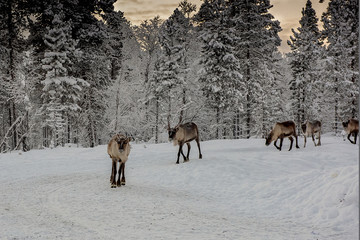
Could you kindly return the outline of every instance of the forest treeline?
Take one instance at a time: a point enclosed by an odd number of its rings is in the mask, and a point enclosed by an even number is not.
[[[0,152],[57,146],[72,143],[90,147],[106,143],[112,134],[122,132],[139,141],[161,142],[166,140],[166,129],[169,122],[172,127],[181,120],[197,122],[201,140],[264,137],[276,121],[294,120],[298,126],[307,119],[323,121],[323,131],[339,133],[342,129],[340,121],[358,117],[359,101],[359,0],[330,0],[325,11],[319,20],[310,0],[304,6],[298,29],[292,29],[292,37],[286,42],[292,50],[286,54],[279,53],[281,24],[269,11],[272,6],[270,0],[204,0],[200,7],[183,0],[167,20],[156,17],[144,21],[135,27],[125,18],[123,12],[114,10],[114,0],[0,0]]]

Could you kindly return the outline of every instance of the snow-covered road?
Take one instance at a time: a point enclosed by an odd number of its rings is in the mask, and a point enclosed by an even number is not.
[[[280,152],[272,146],[266,147],[263,139],[237,140],[218,140],[202,142],[203,159],[198,159],[197,149],[193,143],[189,162],[175,165],[177,149],[170,144],[132,144],[132,149],[126,167],[127,186],[111,190],[109,182],[111,163],[106,153],[106,145],[90,149],[70,147],[41,150],[35,150],[25,153],[14,152],[0,155],[0,181],[1,187],[0,204],[0,239],[268,239],[358,239],[359,187],[358,146],[336,137],[328,136],[322,138],[322,147],[316,147],[310,142],[302,149],[302,139],[299,144],[301,148],[287,152],[289,142],[284,140],[284,150]]]

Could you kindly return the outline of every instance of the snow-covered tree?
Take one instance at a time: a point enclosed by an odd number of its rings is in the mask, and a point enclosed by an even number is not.
[[[234,21],[230,18],[228,9],[225,1],[219,0],[213,1],[204,1],[196,18],[201,25],[200,29],[201,33],[200,38],[203,42],[201,63],[202,67],[199,79],[203,86],[203,93],[206,98],[207,105],[215,112],[214,136],[217,138],[228,135],[227,130],[228,123],[227,116],[229,109],[234,109],[241,108],[242,93],[244,88],[239,61],[235,54],[237,43],[239,39],[236,35],[236,31]]]
[[[41,82],[43,86],[42,100],[43,104],[42,108],[46,116],[46,125],[51,128],[52,141],[55,146],[62,145],[69,141],[70,132],[66,137],[65,133],[68,128],[65,127],[70,124],[70,120],[80,109],[78,104],[81,96],[82,86],[90,86],[87,82],[82,79],[69,75],[69,70],[72,66],[69,56],[77,51],[75,41],[71,39],[71,24],[63,21],[63,15],[61,13],[54,15],[51,28],[48,28],[48,32],[45,36],[44,42],[48,49],[45,52],[42,67],[45,73],[45,79]]]
[[[140,102],[145,105],[145,118],[142,124],[143,128],[146,129],[143,133],[143,139],[148,140],[154,135],[154,119],[156,118],[154,115],[154,110],[156,115],[155,107],[153,103],[154,98],[151,89],[152,85],[151,81],[155,79],[153,76],[156,63],[159,59],[160,52],[159,33],[160,27],[163,22],[158,15],[152,19],[143,21],[140,25],[134,27],[134,32],[137,40],[143,52],[142,56],[143,56],[142,60],[144,63],[142,67],[143,69],[143,78],[144,76],[143,84],[145,88],[144,95]]]
[[[277,49],[281,41],[278,34],[281,30],[280,23],[274,19],[273,15],[268,11],[272,6],[269,0],[249,0],[247,1],[229,1],[230,5],[230,12],[235,22],[236,35],[239,40],[236,47],[236,57],[240,60],[241,72],[244,78],[245,88],[244,114],[242,114],[242,119],[246,125],[243,128],[243,136],[248,138],[252,135],[260,136],[264,125],[262,118],[258,118],[265,109],[261,107],[265,89],[271,84],[271,79],[274,79],[272,69],[276,69],[271,65],[276,64],[277,60],[274,56],[276,56]],[[268,105],[263,107],[269,108]]]
[[[300,126],[306,119],[311,120],[318,119],[319,115],[319,105],[320,103],[317,96],[322,92],[319,71],[319,61],[322,51],[322,43],[320,40],[320,32],[318,28],[318,18],[316,17],[316,13],[312,6],[312,2],[309,0],[306,3],[306,7],[302,9],[302,16],[299,22],[300,26],[297,30],[292,29],[293,34],[288,42],[291,48],[291,52],[289,56],[291,60],[292,78],[289,83],[292,94],[292,105],[293,117],[295,120],[298,127],[298,132],[300,132]]]
[[[121,33],[122,37],[121,42],[121,67],[119,70],[119,75],[113,85],[109,87],[108,92],[109,99],[108,101],[107,117],[110,121],[107,132],[106,133],[111,135],[119,132],[130,135],[137,140],[143,140],[144,134],[142,133],[146,132],[145,113],[146,108],[139,99],[144,99],[145,87],[142,72],[144,64],[142,60],[143,56],[140,48],[140,44],[137,41],[133,30],[129,22],[123,19],[118,29]]]
[[[23,82],[22,64],[22,60],[24,56],[25,46],[25,38],[23,34],[26,24],[24,20],[26,12],[23,9],[21,1],[13,0],[4,0],[0,2],[0,85],[0,105],[1,109],[0,116],[1,121],[0,136],[0,151],[6,151],[18,148],[22,140],[22,135],[24,134],[22,125],[26,114],[23,95],[21,94],[23,89],[21,86]]]
[[[161,71],[159,72],[161,76],[156,76],[160,80],[159,84],[166,86],[165,89],[163,98],[167,99],[169,108],[168,111],[170,116],[172,105],[172,98],[178,99],[181,98],[183,106],[175,106],[176,109],[180,107],[180,116],[183,117],[186,103],[186,84],[188,67],[187,54],[190,32],[190,25],[189,18],[185,17],[184,13],[177,9],[175,9],[173,13],[162,25],[159,32],[159,41],[162,47],[162,58],[159,62]]]
[[[108,36],[106,43],[107,48],[110,59],[110,69],[111,67],[110,74],[111,78],[114,82],[119,77],[121,68],[122,58],[122,51],[123,43],[122,45],[123,40],[122,29],[123,25],[126,20],[125,20],[123,12],[119,11],[111,11],[111,10],[102,15],[106,24],[106,28]]]
[[[325,85],[327,90],[328,98],[327,98],[329,105],[333,107],[330,111],[329,119],[332,119],[331,124],[336,133],[342,128],[340,122],[349,118],[358,117],[359,101],[359,92],[358,88],[359,82],[359,44],[358,40],[359,34],[359,0],[348,0],[344,1],[336,0],[331,0],[326,11],[322,16],[321,20],[323,23],[323,37],[327,42],[326,59],[325,70],[323,76],[327,78]]]

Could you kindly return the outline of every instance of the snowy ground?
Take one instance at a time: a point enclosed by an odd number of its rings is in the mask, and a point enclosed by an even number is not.
[[[359,211],[359,175],[358,146],[331,136],[324,136],[321,147],[315,147],[309,138],[304,150],[302,138],[299,143],[301,148],[288,152],[289,140],[284,140],[283,151],[279,152],[273,145],[266,147],[264,139],[236,140],[219,140],[202,142],[203,159],[199,160],[196,144],[192,143],[190,162],[175,165],[177,149],[169,143],[163,144],[132,144],[132,149],[126,168],[127,186],[111,190],[109,181],[111,164],[106,152],[106,146],[100,146],[93,149],[76,148],[72,147],[31,151],[26,153],[15,152],[7,154],[0,154],[0,239],[186,239],[247,239],[302,239],[306,240],[317,239],[358,239]]]

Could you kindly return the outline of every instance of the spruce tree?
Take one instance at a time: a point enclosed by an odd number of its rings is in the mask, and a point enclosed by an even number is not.
[[[320,33],[318,27],[316,13],[312,6],[312,2],[309,0],[306,3],[306,7],[302,9],[302,16],[299,22],[301,26],[296,30],[292,29],[293,34],[288,42],[291,48],[291,53],[288,54],[291,60],[290,64],[292,71],[292,80],[289,81],[290,89],[292,92],[292,99],[291,99],[293,114],[299,133],[301,124],[306,120],[313,121],[319,117],[319,110],[317,107],[317,97],[322,90],[317,87],[322,85],[318,82],[319,76],[319,60],[321,56],[321,48]]]
[[[252,135],[260,135],[264,125],[263,118],[258,118],[269,106],[263,105],[265,91],[271,83],[272,75],[272,69],[276,69],[273,65],[278,61],[275,57],[281,41],[278,34],[281,30],[280,23],[274,19],[273,15],[268,11],[272,6],[269,0],[248,0],[246,1],[229,1],[229,7],[230,13],[234,21],[236,32],[236,36],[239,40],[236,45],[236,57],[240,60],[241,74],[243,75],[245,87],[244,96],[244,109],[241,118],[244,123],[242,136],[248,138]]]
[[[336,134],[341,128],[341,122],[350,118],[357,118],[358,114],[359,90],[358,92],[359,74],[359,45],[358,41],[359,31],[359,0],[348,0],[344,1],[336,0],[331,0],[326,11],[322,16],[321,20],[323,23],[324,30],[322,32],[323,38],[327,40],[326,58],[326,62],[324,74],[327,78],[326,87],[329,96],[334,100],[330,102],[332,108],[329,118],[333,119],[331,122]]]
[[[225,1],[217,0],[219,1],[205,1],[201,7],[196,17],[197,21],[201,24],[200,28],[201,32],[200,38],[203,43],[201,61],[202,67],[199,79],[203,86],[203,93],[206,98],[207,105],[215,112],[215,122],[213,125],[214,137],[219,138],[228,135],[227,130],[228,123],[227,116],[228,110],[235,106],[241,107],[242,92],[244,87],[240,70],[239,60],[236,56],[235,52],[237,43],[239,39],[236,35],[236,31],[233,20],[229,16],[228,8]]]
[[[158,15],[152,19],[143,21],[139,26],[134,26],[134,32],[137,40],[140,46],[143,51],[142,60],[143,58],[143,85],[145,88],[143,97],[141,98],[141,102],[145,108],[145,115],[143,120],[142,125],[145,130],[142,137],[147,141],[154,135],[155,127],[155,121],[156,109],[155,111],[156,106],[153,101],[154,99],[152,85],[153,85],[152,81],[155,80],[154,74],[155,72],[155,66],[159,59],[160,52],[159,33],[160,27],[163,22]]]
[[[22,123],[26,116],[26,112],[23,97],[20,93],[19,86],[23,85],[22,61],[26,45],[26,41],[23,33],[26,27],[25,18],[27,17],[22,5],[22,1],[12,0],[2,0],[0,3],[0,72],[0,107],[1,105],[0,119],[2,119],[0,134],[0,151],[4,150],[5,151],[18,148],[22,140],[22,135],[24,135],[23,128],[20,123]]]
[[[52,134],[51,138],[54,146],[63,145],[71,140],[69,139],[70,133],[67,135],[64,134],[70,129],[70,120],[80,109],[78,103],[81,96],[82,86],[90,86],[85,80],[69,75],[69,70],[72,66],[69,56],[76,51],[76,42],[71,39],[71,24],[63,21],[63,17],[61,10],[60,10],[59,14],[55,14],[52,23],[52,27],[48,29],[48,33],[43,37],[45,37],[44,41],[47,48],[45,51],[42,68],[43,68],[45,75],[45,79],[41,82],[43,86],[42,92],[43,110],[44,114],[46,114],[46,125],[50,127]],[[61,4],[58,4],[59,8],[63,8]]]

